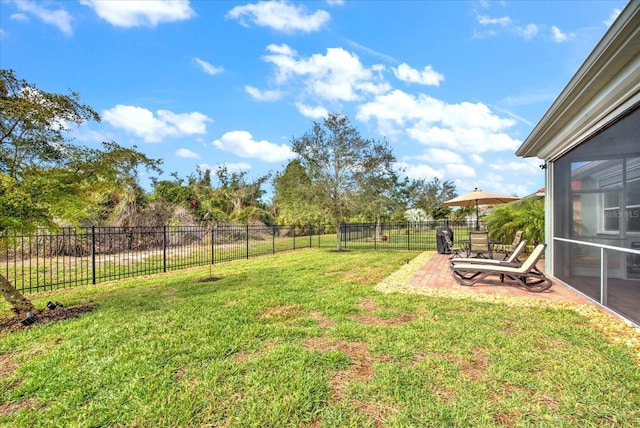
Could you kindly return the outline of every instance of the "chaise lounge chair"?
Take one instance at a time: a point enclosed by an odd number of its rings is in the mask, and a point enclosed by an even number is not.
[[[521,240],[518,244],[513,250],[509,257],[505,260],[490,259],[486,259],[474,257],[468,258],[460,258],[450,259],[449,265],[458,264],[470,263],[475,264],[481,264],[498,265],[502,263],[511,263],[515,266],[522,265],[518,258],[526,246],[527,242],[526,240]]]
[[[552,281],[536,268],[537,263],[545,252],[546,244],[539,244],[522,264],[505,262],[489,263],[450,263],[451,274],[460,285],[471,286],[479,282],[492,282],[488,279],[492,276],[499,276],[502,282],[506,279],[512,280],[515,284],[522,287],[531,292],[541,292],[546,290],[552,286]]]
[[[518,245],[521,241],[523,236],[523,230],[518,230],[515,234],[514,239],[511,244],[507,245],[500,245],[494,248],[494,253],[504,254],[504,260],[506,261],[512,254],[515,250]],[[519,261],[517,258],[513,261]]]

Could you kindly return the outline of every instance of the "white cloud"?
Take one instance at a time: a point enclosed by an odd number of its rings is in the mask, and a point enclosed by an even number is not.
[[[324,118],[328,116],[329,112],[326,108],[318,106],[314,107],[306,105],[302,103],[295,103],[298,110],[303,116],[308,117],[312,119],[319,119]]]
[[[161,110],[157,111],[157,118],[151,111],[141,107],[122,105],[117,105],[111,109],[105,111],[102,116],[104,120],[113,126],[124,130],[137,136],[142,138],[146,142],[160,142],[166,137],[181,137],[196,134],[206,134],[206,123],[213,121],[205,115],[197,112],[177,114],[167,110]]]
[[[539,30],[538,26],[534,24],[528,24],[527,26],[523,27],[517,27],[516,30],[517,33],[522,36],[526,39],[530,39],[536,35],[538,34]]]
[[[565,42],[574,37],[574,33],[564,33],[557,27],[552,25],[551,30],[551,36],[553,41],[559,43]]]
[[[184,148],[179,148],[175,153],[176,156],[181,158],[198,159],[202,156],[188,149]]]
[[[284,144],[279,146],[265,140],[259,141],[255,141],[250,133],[246,131],[232,131],[224,134],[220,139],[213,142],[214,146],[223,151],[231,153],[244,158],[256,158],[266,162],[281,162],[293,158],[294,154],[288,146]]]
[[[196,57],[194,60],[200,67],[204,72],[210,75],[215,75],[223,72],[225,68],[215,66],[212,64],[206,61]]]
[[[468,165],[464,164],[447,164],[445,168],[446,175],[447,177],[466,178],[472,178],[476,177],[476,170],[472,167]]]
[[[537,158],[528,158],[526,159],[522,159],[496,163],[491,163],[489,166],[490,169],[504,173],[511,172],[525,176],[534,176],[542,174],[542,170],[538,166],[544,162]]]
[[[390,89],[390,85],[379,76],[379,68],[374,66],[370,69],[364,67],[357,56],[341,48],[331,48],[327,49],[326,55],[315,54],[307,58],[300,58],[295,50],[286,45],[275,45],[271,44],[267,48],[271,54],[263,57],[265,61],[273,64],[276,68],[276,84],[282,84],[287,83],[295,77],[301,79],[301,92],[305,95],[333,102],[344,101],[354,101],[360,99],[363,95],[384,93]]]
[[[484,158],[480,155],[476,154],[472,154],[468,157],[472,160],[471,161],[477,164],[483,164],[484,162]]]
[[[507,16],[496,18],[492,18],[485,15],[477,15],[476,18],[479,24],[486,28],[492,28],[488,30],[484,30],[480,32],[476,31],[474,34],[474,38],[478,38],[491,37],[497,35],[498,31],[492,30],[496,28],[502,28],[507,32],[520,36],[526,39],[531,39],[540,32],[538,26],[532,23],[530,23],[523,27],[514,24],[511,18]]]
[[[386,131],[381,134],[393,133],[397,133],[398,129],[393,129],[403,127],[406,122],[418,120],[422,119],[431,122],[437,121],[441,119],[444,106],[443,102],[424,94],[414,96],[400,90],[395,90],[389,93],[377,96],[374,101],[362,104],[359,107],[356,116],[357,119],[365,122],[371,119],[377,120],[379,126]]]
[[[427,179],[429,180],[435,177],[442,179],[444,175],[443,171],[435,169],[428,165],[424,164],[411,164],[404,162],[397,162],[395,165],[398,170],[402,169],[404,170],[403,174],[407,177],[411,179]]]
[[[251,165],[247,163],[240,162],[238,163],[226,163],[220,164],[214,169],[211,170],[214,171],[221,167],[225,167],[229,172],[237,172],[237,173],[241,172],[245,172],[251,169],[252,167]]]
[[[64,9],[50,10],[44,7],[39,3],[28,1],[17,1],[16,4],[19,9],[24,12],[27,12],[34,15],[42,21],[46,23],[54,26],[67,35],[72,35],[73,31],[71,25],[72,16]],[[12,15],[13,19],[21,20],[26,17],[18,15]]]
[[[24,22],[28,21],[29,19],[27,15],[23,13],[16,13],[11,15],[10,16],[11,21],[12,20]]]
[[[417,159],[427,161],[434,163],[452,164],[455,163],[463,163],[462,157],[457,153],[449,150],[443,149],[434,148],[430,148],[425,150],[422,155],[415,158]]]
[[[609,17],[606,21],[602,22],[608,27],[610,27],[615,21],[621,12],[621,9],[616,8],[614,9],[613,9]]]
[[[275,101],[279,100],[282,96],[281,91],[277,90],[265,90],[263,91],[259,89],[252,86],[246,85],[244,90],[253,98],[260,101]]]
[[[178,135],[206,134],[206,122],[212,122],[212,119],[201,113],[197,112],[177,114],[167,110],[158,110],[157,113],[159,118],[166,123],[174,126],[178,130]]]
[[[195,14],[188,1],[174,0],[139,0],[117,1],[81,0],[80,3],[90,7],[95,11],[98,16],[113,25],[119,27],[139,27],[143,26],[154,27],[161,23],[187,20],[195,16]]]
[[[477,18],[478,23],[482,25],[492,25],[507,26],[511,24],[511,18],[507,16],[502,17],[498,18],[492,18],[485,15],[478,15]]]
[[[266,27],[289,34],[296,32],[312,32],[317,31],[323,27],[330,19],[330,14],[323,10],[318,10],[311,14],[308,14],[304,5],[293,5],[283,1],[262,1],[257,3],[237,6],[227,13],[226,17],[232,19],[236,19],[244,26],[249,26],[249,22],[262,27]]]
[[[360,105],[356,118],[363,121],[376,120],[379,132],[389,137],[404,133],[411,138],[431,148],[441,148],[453,149],[470,154],[491,151],[515,151],[521,142],[512,138],[505,132],[516,123],[513,119],[496,116],[485,104],[464,102],[457,104],[449,104],[422,94],[415,96],[396,90],[388,94],[376,97],[374,101]]]
[[[431,65],[425,66],[422,72],[411,67],[408,64],[404,63],[395,68],[392,69],[396,77],[400,80],[411,83],[416,83],[424,85],[439,86],[440,82],[444,80],[444,76],[438,72],[434,71]]]

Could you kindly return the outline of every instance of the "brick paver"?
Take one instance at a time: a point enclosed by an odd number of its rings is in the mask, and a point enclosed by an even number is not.
[[[549,289],[541,293],[530,292],[520,287],[508,283],[500,284],[490,284],[478,283],[472,286],[464,286],[457,283],[452,276],[448,267],[449,255],[435,253],[428,261],[409,281],[409,285],[419,287],[427,287],[454,290],[465,290],[485,294],[492,294],[509,296],[541,299],[581,304],[592,303],[588,298],[572,290],[563,284],[554,281],[553,286]]]

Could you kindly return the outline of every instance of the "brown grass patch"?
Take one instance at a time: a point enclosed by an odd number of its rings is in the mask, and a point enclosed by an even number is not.
[[[461,360],[461,369],[462,373],[468,376],[473,380],[478,380],[482,378],[488,366],[488,359],[486,351],[483,349],[475,347],[473,351],[473,356],[471,360]]]
[[[19,402],[9,402],[4,404],[0,404],[0,416],[6,416],[14,412],[24,409],[33,409],[36,407],[36,403],[35,399],[29,399]]]
[[[313,311],[309,313],[309,316],[313,319],[317,320],[320,327],[324,329],[329,329],[334,327],[338,324],[336,322],[325,316],[320,312],[318,311]]]
[[[274,306],[269,308],[262,313],[259,318],[261,319],[270,320],[284,321],[294,319],[300,317],[304,311],[302,309],[296,306],[288,305],[284,306]]]
[[[19,365],[12,361],[12,353],[6,354],[0,354],[0,377],[5,378],[11,376],[19,366]]]
[[[377,306],[372,298],[364,298],[359,307],[364,310],[365,314],[351,317],[355,320],[364,325],[379,326],[397,326],[411,321],[417,318],[415,314],[402,313],[396,317],[388,319],[384,319],[370,313],[378,309]]]
[[[349,382],[356,380],[363,380],[370,379],[373,375],[373,363],[381,359],[373,357],[369,351],[367,342],[350,342],[342,341],[334,342],[325,337],[306,339],[304,346],[307,349],[320,352],[325,352],[335,350],[342,352],[349,357],[351,363],[348,369],[337,372],[332,379],[332,390],[337,399],[346,399],[344,391]]]

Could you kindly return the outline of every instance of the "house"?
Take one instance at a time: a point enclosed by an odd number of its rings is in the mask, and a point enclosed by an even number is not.
[[[556,278],[640,326],[640,1],[630,1],[517,151],[518,156],[539,158],[545,161],[546,241],[549,245],[546,257],[546,271]]]

